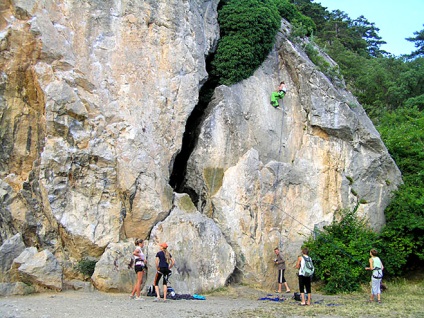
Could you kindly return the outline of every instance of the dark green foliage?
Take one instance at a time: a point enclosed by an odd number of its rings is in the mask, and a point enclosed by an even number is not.
[[[424,29],[423,29],[420,31],[414,32],[415,37],[410,37],[405,40],[407,40],[414,43],[414,44],[417,49],[409,55],[407,56],[410,58],[420,57],[424,57]]]
[[[284,0],[279,0],[281,1],[276,0],[275,3],[281,17],[285,18],[286,20],[290,22],[300,16],[300,13],[296,6]]]
[[[360,35],[362,39],[366,41],[367,45],[366,48],[370,56],[376,57],[387,52],[381,51],[379,47],[383,44],[386,44],[378,34],[379,29],[375,25],[374,23],[370,23],[364,16],[361,16],[351,22],[351,28],[356,31],[356,33]]]
[[[252,75],[255,70],[260,66],[272,48],[275,40],[275,36],[280,26],[280,17],[277,9],[273,1],[248,0],[233,0],[225,2],[219,12],[219,22],[221,30],[221,38],[213,63],[213,68],[214,76],[218,77],[221,84],[231,85]]]
[[[255,57],[255,55],[252,51],[251,43],[246,38],[235,36],[227,36],[221,39],[213,62],[216,69],[217,74],[220,78],[220,84],[230,85],[238,82],[252,75],[255,69],[259,66]],[[234,50],[235,45],[239,49]]]
[[[405,270],[424,265],[424,158],[424,114],[424,58],[423,54],[424,30],[417,32],[408,40],[415,43],[417,50],[405,57],[394,57],[381,50],[379,46],[385,42],[378,35],[378,28],[363,16],[353,20],[340,10],[329,12],[319,4],[308,0],[290,0],[302,13],[312,18],[317,28],[314,40],[340,67],[340,71],[348,87],[358,99],[376,125],[386,146],[402,172],[404,183],[397,191],[392,201],[385,211],[387,224],[373,247],[381,247],[382,251],[381,255],[386,268],[386,275],[391,276],[403,274]],[[341,283],[355,277],[349,272],[343,275],[338,273],[334,281],[327,280],[327,289],[336,291]],[[312,47],[306,47],[306,51],[311,60],[320,66],[319,55]],[[317,248],[322,252],[322,261],[331,264],[332,253],[324,254],[325,250]],[[367,203],[358,197],[360,204]],[[391,180],[386,180],[387,185],[391,185]],[[356,191],[352,189],[352,194],[356,195]],[[355,236],[351,238],[352,242],[356,240]],[[346,241],[341,247],[348,245]],[[325,70],[325,63],[321,67]]]
[[[379,131],[390,153],[396,162],[402,173],[405,184],[420,186],[424,185],[424,113],[416,108],[400,108],[390,113],[385,113],[381,118],[379,122]]]
[[[404,185],[399,189],[385,212],[387,225],[382,232],[382,238],[386,243],[386,254],[397,255],[397,260],[385,266],[394,274],[401,274],[408,267],[412,267],[424,263],[424,179],[424,113],[416,107],[411,108],[401,108],[386,114],[380,119],[379,130],[386,145],[403,174]]]
[[[424,94],[421,95],[416,97],[409,98],[404,102],[405,108],[412,108],[417,107],[420,111],[424,111]]]
[[[286,0],[225,0],[220,2],[218,20],[221,32],[221,38],[214,58],[211,63],[210,75],[217,79],[218,84],[231,85],[251,76],[254,72],[262,63],[268,55],[274,43],[278,29],[280,29],[281,17],[283,17],[292,23],[292,27],[295,32],[294,36],[303,37],[313,34],[316,30],[316,26],[314,22],[311,18],[301,14],[297,8]],[[331,73],[332,69],[327,69]]]
[[[334,67],[332,67],[328,61],[320,54],[318,50],[314,48],[313,44],[309,43],[305,46],[305,51],[311,61],[317,66],[319,70],[325,74],[333,83],[337,83],[337,80],[340,80],[341,76],[338,70],[338,68]]]
[[[97,261],[89,259],[83,258],[85,259],[80,260],[77,265],[76,267],[79,272],[86,276],[92,276],[92,275],[94,272]]]
[[[303,15],[311,18],[315,25],[314,32],[322,29],[326,22],[328,18],[328,13],[325,8],[320,5],[322,4],[317,3],[313,3],[309,0],[290,0],[289,2],[295,6],[299,11]]]
[[[411,270],[422,267],[424,263],[424,256],[423,252],[424,248],[424,192],[422,188],[416,187],[409,185],[403,185],[398,191],[386,211],[386,220],[387,224],[381,234],[381,238],[384,243],[383,249],[383,253],[387,259],[384,264],[388,273],[393,276],[398,276],[404,274],[407,270]]]
[[[371,248],[375,248],[379,249],[379,242],[377,234],[368,228],[366,220],[358,218],[355,211],[341,210],[337,216],[341,219],[335,221],[330,225],[325,227],[322,231],[315,233],[315,238],[311,237],[303,244],[310,249],[310,254],[313,259],[315,267],[315,276],[325,283],[323,290],[327,293],[333,294],[343,292],[350,292],[359,290],[361,284],[370,280],[370,272],[365,271],[364,267],[368,266],[369,252]]]
[[[316,26],[314,22],[311,18],[300,13],[296,6],[290,3],[286,0],[274,0],[280,16],[284,18],[292,24],[292,28],[297,29],[301,28],[304,30],[304,34],[298,35],[303,37],[308,36],[316,32]]]

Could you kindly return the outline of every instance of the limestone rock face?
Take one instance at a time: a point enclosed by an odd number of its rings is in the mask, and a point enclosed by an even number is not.
[[[32,286],[28,285],[21,282],[17,282],[15,283],[0,283],[0,296],[24,295],[31,294],[35,292],[37,290]]]
[[[230,87],[221,86],[216,89],[209,113],[202,127],[197,146],[188,163],[187,183],[200,199],[198,205],[203,206],[205,213],[215,220],[237,253],[237,268],[242,271],[247,281],[264,282],[263,273],[272,273],[273,248],[279,246],[287,257],[290,265],[294,264],[302,243],[313,231],[331,222],[337,210],[355,208],[359,202],[358,215],[368,217],[371,226],[378,230],[385,223],[384,210],[389,202],[391,193],[401,181],[400,173],[364,110],[350,93],[343,89],[335,87],[309,60],[303,52],[280,33],[275,49],[252,77]],[[270,90],[275,90],[281,80],[285,81],[289,91],[276,110],[269,105]],[[294,280],[296,271],[288,270],[286,274]]]
[[[173,208],[166,220],[157,224],[152,230],[148,246],[148,271],[152,279],[156,271],[155,264],[155,257],[161,243],[166,241],[169,245],[168,249],[175,261],[175,266],[172,270],[171,286],[179,293],[199,293],[203,291],[216,289],[223,286],[235,271],[236,257],[234,250],[227,241],[219,227],[209,218],[197,211],[188,195],[180,195],[176,194]]]
[[[19,233],[4,242],[0,247],[0,278],[2,273],[9,271],[14,259],[20,255],[25,249],[25,246],[22,240],[22,235]]]
[[[134,242],[126,241],[118,243],[110,243],[103,254],[100,259],[96,264],[95,270],[91,278],[95,287],[99,290],[109,292],[130,292],[136,280],[136,276],[134,270],[128,267],[132,253],[135,249]]]
[[[68,243],[68,252],[76,258],[86,255],[100,256],[109,242],[117,242],[122,238],[148,235],[153,225],[165,218],[171,208],[172,189],[168,184],[170,163],[180,148],[186,120],[197,102],[199,88],[206,78],[205,56],[215,48],[219,31],[216,18],[218,1],[123,1],[117,2],[108,0],[82,2],[64,1],[13,1],[2,7],[0,96],[1,126],[3,145],[0,170],[2,181],[9,185],[1,187],[2,198],[17,198],[8,204],[1,218],[13,220],[7,229],[16,233],[30,226],[25,236],[30,244],[55,244],[54,239],[61,235]]]
[[[37,252],[36,248],[32,247],[24,250],[14,261],[12,267],[16,269],[16,273],[20,280],[29,285],[36,285],[60,291],[62,288],[62,268],[52,253],[48,250],[44,250],[40,252]]]
[[[131,291],[135,278],[134,272],[126,268],[135,238],[149,239],[145,249],[150,261],[145,283],[152,284],[155,258],[159,243],[166,241],[176,261],[171,283],[177,292],[198,292],[220,287],[227,282],[241,281],[269,287],[274,283],[273,248],[279,244],[292,266],[302,242],[313,230],[331,222],[337,209],[358,207],[359,214],[368,218],[372,227],[378,230],[384,223],[384,209],[389,202],[391,193],[401,181],[400,173],[363,109],[349,92],[332,84],[286,36],[289,26],[284,21],[273,52],[253,76],[231,87],[218,86],[202,120],[197,145],[188,162],[185,184],[191,196],[175,193],[169,183],[176,155],[181,151],[187,120],[198,102],[200,89],[207,79],[206,56],[215,51],[219,35],[217,16],[218,0],[151,0],[139,1],[7,0],[0,3],[0,130],[2,150],[0,154],[0,247],[5,252],[11,238],[18,234],[27,248],[13,261],[10,282],[22,281],[56,289],[64,287],[90,289],[73,267],[86,256],[98,260],[92,280],[96,288],[105,291]],[[288,93],[277,110],[268,105],[270,94],[282,79],[287,83]],[[17,284],[4,287],[19,292]],[[11,257],[1,269],[4,275]]]

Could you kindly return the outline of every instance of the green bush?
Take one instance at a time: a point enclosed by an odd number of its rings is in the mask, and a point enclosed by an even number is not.
[[[81,260],[80,260],[77,265],[76,267],[79,272],[86,276],[92,276],[92,275],[94,272],[97,261],[85,258]]]
[[[268,55],[271,50],[281,23],[281,17],[285,18],[292,23],[295,37],[303,37],[312,34],[317,29],[312,19],[301,14],[294,5],[285,0],[224,0],[220,2],[218,20],[221,32],[221,37],[214,58],[211,63],[211,75],[220,84],[231,85],[251,76],[254,72],[262,63]]]
[[[276,34],[280,26],[280,17],[273,1],[247,0],[233,0],[226,1],[220,10],[218,19],[221,31],[221,38],[212,64],[214,76],[218,77],[221,84],[231,85],[252,75],[255,70],[262,64],[274,44]]]
[[[296,8],[296,6],[288,2],[288,0],[274,0],[279,13],[281,17],[285,19],[291,23],[294,29],[299,29],[300,27],[304,30],[304,34],[301,36],[308,36],[316,32],[316,26],[314,22],[311,18],[304,15]]]
[[[388,274],[392,276],[397,276],[401,275],[407,270],[412,270],[416,267],[420,267],[424,262],[424,189],[415,185],[405,184],[399,188],[386,211],[386,218],[387,224],[383,229],[381,235],[381,239],[384,243],[383,248],[383,255],[388,258],[384,264]]]
[[[343,292],[351,292],[359,290],[361,284],[369,281],[370,272],[365,271],[364,267],[368,266],[369,252],[371,248],[376,248],[380,251],[380,243],[377,233],[373,232],[367,225],[366,220],[358,218],[355,211],[341,210],[337,215],[340,219],[325,227],[322,231],[315,233],[315,237],[311,237],[303,244],[310,249],[310,254],[313,259],[315,267],[315,278],[324,282],[323,291],[327,293],[332,294]]]
[[[308,56],[311,61],[317,66],[319,70],[323,73],[337,86],[341,81],[342,77],[337,67],[332,67],[329,62],[328,63],[325,59],[314,46],[312,43],[308,43],[305,47],[305,52]]]
[[[393,256],[385,264],[386,268],[391,275],[401,275],[407,270],[424,265],[424,190],[423,186],[424,182],[424,112],[417,107],[404,107],[391,112],[386,112],[381,116],[378,129],[390,153],[401,171],[404,184],[399,188],[385,212],[386,216],[386,225],[383,229],[381,234],[384,241],[384,253]]]
[[[294,20],[295,18],[299,17],[300,13],[296,6],[288,2],[288,0],[274,0],[276,6],[280,16],[290,22]]]

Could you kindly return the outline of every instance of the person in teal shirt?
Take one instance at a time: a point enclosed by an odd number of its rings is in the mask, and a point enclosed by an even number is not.
[[[284,81],[281,81],[279,86],[276,92],[272,92],[271,97],[271,105],[276,108],[279,107],[278,99],[283,99],[286,93],[286,87]]]

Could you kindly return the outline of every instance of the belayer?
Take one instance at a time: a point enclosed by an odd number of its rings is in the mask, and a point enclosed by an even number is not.
[[[279,86],[276,92],[272,92],[271,97],[271,105],[276,108],[279,107],[278,99],[283,99],[286,93],[286,86],[284,82],[285,81],[281,81]]]

